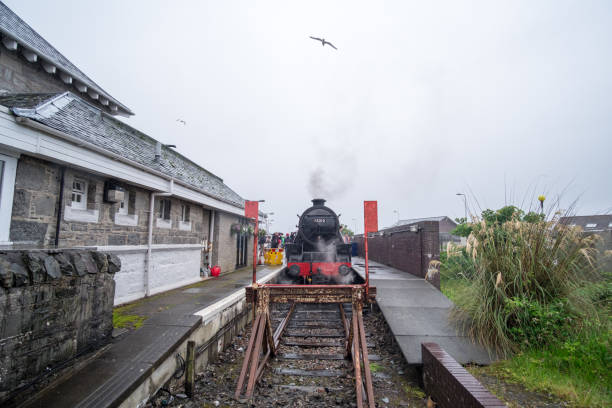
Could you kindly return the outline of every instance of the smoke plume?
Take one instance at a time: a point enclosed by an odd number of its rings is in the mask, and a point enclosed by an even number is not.
[[[336,199],[340,197],[350,188],[352,181],[350,176],[346,170],[342,171],[333,171],[334,176],[330,177],[326,171],[326,170],[319,166],[310,172],[308,184],[308,190],[312,198],[323,198],[327,200]]]

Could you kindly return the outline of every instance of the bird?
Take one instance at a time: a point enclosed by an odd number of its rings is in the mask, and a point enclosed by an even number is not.
[[[184,125],[186,125],[186,121],[181,119],[177,119],[176,121]]]
[[[327,41],[324,39],[311,36],[310,37],[310,38],[321,42],[323,47],[324,46],[327,44],[336,50],[338,49],[332,44],[333,43]]]

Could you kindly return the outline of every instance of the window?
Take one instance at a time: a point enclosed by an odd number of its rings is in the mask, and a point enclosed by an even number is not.
[[[72,200],[71,207],[74,209],[80,209],[84,210],[87,209],[87,183],[80,179],[74,178],[72,185]]]
[[[117,213],[123,215],[128,215],[129,203],[129,198],[130,196],[129,191],[124,191],[124,198],[123,200],[119,202],[119,207]]]
[[[612,223],[611,221],[608,225],[609,228],[612,228]]]
[[[171,201],[167,199],[160,199],[159,202],[159,207],[158,218],[161,219],[166,220],[170,220]]]
[[[15,179],[17,164],[17,158],[2,154],[0,154],[0,244],[9,244],[9,235],[13,203],[13,198],[15,187]]]
[[[586,228],[594,228],[598,225],[595,223],[588,223],[587,225],[586,223]]]
[[[183,204],[181,207],[181,221],[185,222],[189,222],[190,220],[190,206],[188,205]]]

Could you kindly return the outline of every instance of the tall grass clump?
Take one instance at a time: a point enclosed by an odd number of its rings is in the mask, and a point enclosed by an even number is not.
[[[470,224],[470,232],[463,255],[471,260],[469,286],[454,300],[457,305],[454,314],[464,331],[475,340],[488,345],[501,355],[506,356],[523,349],[544,346],[556,338],[561,338],[580,330],[585,317],[596,318],[597,313],[589,297],[578,295],[588,282],[593,281],[597,275],[595,242],[597,237],[584,235],[580,229],[560,223],[558,214],[546,220],[543,214],[526,213],[513,206],[508,206],[496,211],[486,210]]]

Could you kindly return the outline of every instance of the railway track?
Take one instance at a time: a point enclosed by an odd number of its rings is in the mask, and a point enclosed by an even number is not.
[[[274,333],[283,333],[278,339],[279,344],[275,358],[270,361],[263,374],[264,382],[274,385],[278,390],[293,391],[312,395],[333,393],[339,396],[335,398],[335,404],[349,406],[356,401],[355,382],[355,368],[352,361],[346,354],[346,344],[352,316],[352,305],[348,304],[296,304],[290,314],[291,306],[286,304],[275,305],[270,311],[271,325]],[[369,355],[369,361],[376,361],[380,359],[377,355]],[[368,334],[366,332],[366,343],[370,347]],[[285,324],[284,330],[278,330]],[[365,390],[360,394],[365,395]]]

